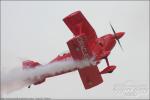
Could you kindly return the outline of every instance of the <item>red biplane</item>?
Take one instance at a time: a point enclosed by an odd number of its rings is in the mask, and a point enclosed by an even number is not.
[[[57,61],[61,61],[65,59],[70,58],[74,59],[76,61],[82,60],[86,59],[87,61],[91,59],[93,57],[95,57],[96,64],[93,64],[91,63],[87,66],[83,68],[77,69],[79,68],[72,69],[74,70],[62,71],[61,73],[57,73],[54,75],[47,75],[40,78],[42,79],[35,80],[37,81],[33,84],[35,85],[39,84],[45,81],[46,78],[62,74],[73,71],[78,70],[79,73],[85,89],[88,89],[93,87],[97,85],[102,83],[103,81],[101,74],[111,73],[115,70],[116,66],[112,65],[109,64],[108,57],[111,51],[115,45],[117,41],[121,47],[121,45],[119,40],[124,34],[124,32],[117,32],[117,34],[111,24],[110,25],[112,29],[113,33],[114,34],[108,34],[98,38],[95,31],[81,12],[82,11],[77,11],[67,16],[63,19],[64,22],[68,27],[74,35],[74,37],[67,42],[68,47],[70,51],[71,52],[66,53],[61,56],[58,56],[49,63],[51,63]],[[41,64],[40,63],[28,60],[23,62],[23,68],[34,68]],[[105,58],[107,65],[108,66],[104,69],[100,71],[97,66],[103,58],[104,60]]]

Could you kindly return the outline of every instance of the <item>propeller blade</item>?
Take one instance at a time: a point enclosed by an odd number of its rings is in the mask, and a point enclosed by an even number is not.
[[[123,50],[123,48],[119,40],[116,35],[116,33],[112,25],[110,24],[112,30],[114,34],[115,38],[117,41],[122,50]]]
[[[123,51],[123,48],[119,40],[120,39],[117,39],[118,43],[120,46]]]
[[[115,36],[116,36],[116,33],[112,25],[110,24],[112,30]]]

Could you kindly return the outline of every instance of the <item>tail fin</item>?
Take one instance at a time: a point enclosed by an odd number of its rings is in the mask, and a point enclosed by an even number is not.
[[[39,63],[34,61],[28,60],[22,62],[23,68],[23,69],[27,69],[34,68],[42,64]],[[43,83],[46,79],[45,78],[45,77],[40,76],[42,77],[39,78],[35,77],[34,79],[35,83],[32,84],[36,85]],[[30,85],[27,87],[30,88],[32,86]]]

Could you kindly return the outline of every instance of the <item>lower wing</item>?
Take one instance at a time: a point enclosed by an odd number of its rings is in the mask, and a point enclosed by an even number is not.
[[[103,82],[103,80],[99,71],[98,67],[96,66],[88,66],[90,67],[86,67],[78,70],[78,71],[80,75],[80,77],[82,81],[85,88],[86,89],[88,89],[98,85]]]

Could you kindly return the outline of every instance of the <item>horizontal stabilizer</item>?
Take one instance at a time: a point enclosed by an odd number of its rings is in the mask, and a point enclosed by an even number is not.
[[[42,65],[39,63],[34,61],[28,60],[22,62],[23,68],[24,69],[31,68],[35,68],[37,66]]]

